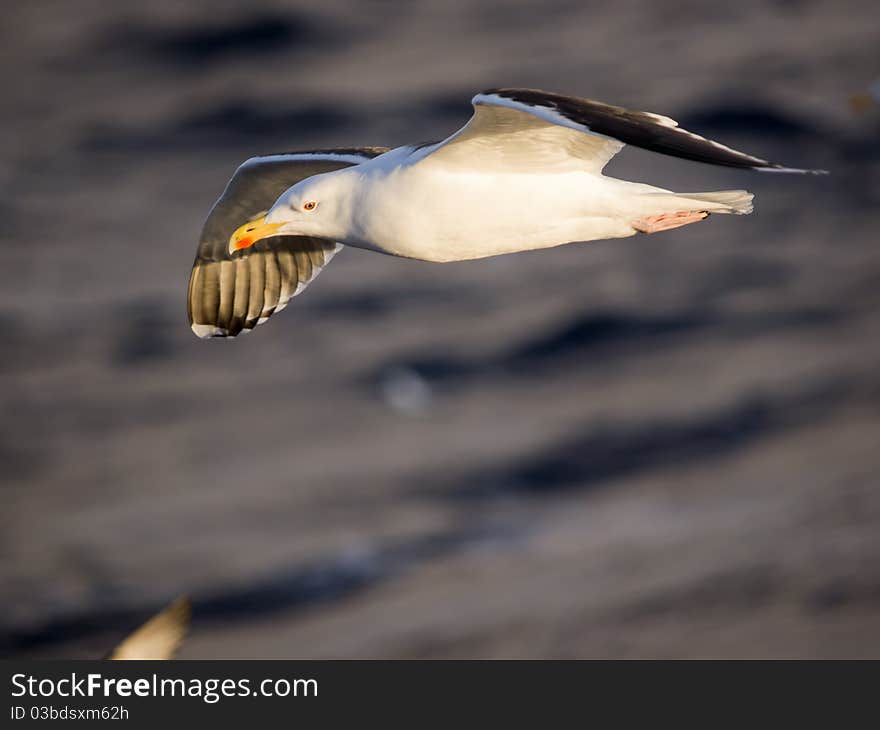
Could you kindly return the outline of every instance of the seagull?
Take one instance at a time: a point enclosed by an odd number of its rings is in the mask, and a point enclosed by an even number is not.
[[[111,660],[168,660],[174,657],[188,630],[191,614],[191,599],[184,595],[176,599],[161,611],[153,616],[130,634],[103,658]]]
[[[188,312],[193,332],[200,337],[233,337],[265,322],[305,288],[344,245],[429,262],[462,261],[571,243],[655,233],[698,222],[713,214],[751,214],[753,195],[744,189],[684,194],[602,175],[603,168],[626,144],[693,161],[764,172],[822,174],[826,171],[788,168],[739,151],[686,130],[666,116],[533,89],[504,88],[483,91],[472,98],[473,114],[466,125],[442,141],[398,147],[357,147],[276,154],[251,158],[239,167],[210,212],[203,229],[189,283]]]

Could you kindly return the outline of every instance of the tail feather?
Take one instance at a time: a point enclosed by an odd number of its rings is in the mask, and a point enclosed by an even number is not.
[[[744,190],[727,190],[721,191],[694,193],[652,192],[643,194],[653,199],[651,208],[657,207],[657,212],[696,211],[705,211],[711,213],[744,215],[749,214],[753,211],[753,194]]]
[[[678,196],[713,204],[712,207],[704,208],[711,213],[715,213],[745,215],[753,212],[753,194],[744,190],[728,190],[704,193],[690,193]]]

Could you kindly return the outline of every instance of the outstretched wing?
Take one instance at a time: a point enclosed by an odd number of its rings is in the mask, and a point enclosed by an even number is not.
[[[269,237],[244,250],[230,254],[228,248],[229,237],[242,224],[265,213],[286,189],[304,178],[364,162],[386,152],[387,148],[368,147],[282,154],[250,158],[238,168],[209,214],[203,228],[190,278],[187,303],[189,319],[194,333],[200,337],[229,337],[250,330],[287,305],[289,299],[302,291],[317,275],[340,248],[340,244],[322,239],[296,236]]]
[[[474,115],[463,128],[445,140],[422,150],[421,157],[450,164],[512,170],[541,168],[550,171],[585,170],[599,173],[613,156],[627,144],[673,156],[717,165],[766,171],[808,173],[820,173],[824,171],[787,168],[736,150],[681,128],[670,118],[648,112],[633,111],[600,102],[536,90],[507,88],[488,90],[473,97]]]

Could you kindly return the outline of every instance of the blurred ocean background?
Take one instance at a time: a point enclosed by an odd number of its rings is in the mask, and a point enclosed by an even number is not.
[[[0,654],[6,657],[96,658],[153,611],[183,591],[194,597],[194,625],[182,658],[499,657],[878,657],[880,646],[880,108],[854,112],[847,100],[880,77],[880,11],[875,0],[438,2],[136,2],[6,0],[0,30],[0,239],[0,497]],[[675,231],[458,264],[426,264],[345,249],[307,292],[255,333],[232,341],[199,341],[185,322],[185,292],[200,225],[238,163],[251,155],[314,147],[400,144],[444,137],[469,119],[471,95],[492,86],[532,86],[670,115],[692,130],[786,165],[829,168],[829,177],[766,175],[714,168],[627,149],[607,169],[615,176],[693,191],[744,187],[756,192],[756,213],[748,218],[720,217]]]

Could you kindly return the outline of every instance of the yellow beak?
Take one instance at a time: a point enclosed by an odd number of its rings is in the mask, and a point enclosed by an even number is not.
[[[283,223],[266,223],[264,217],[260,217],[244,224],[234,231],[229,240],[229,244],[228,248],[230,253],[248,248],[254,245],[258,240],[275,235]]]

